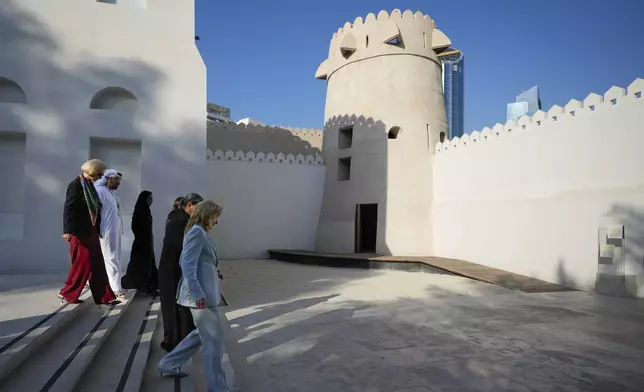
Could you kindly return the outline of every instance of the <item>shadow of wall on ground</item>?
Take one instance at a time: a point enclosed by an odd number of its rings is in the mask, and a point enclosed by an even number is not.
[[[230,297],[231,309],[228,313],[236,339],[268,390],[377,390],[403,390],[407,388],[444,388],[457,390],[532,391],[533,386],[540,390],[557,385],[566,390],[586,390],[589,380],[601,390],[634,390],[644,375],[627,374],[623,365],[644,356],[644,352],[616,351],[625,341],[625,336],[606,335],[603,327],[620,328],[632,338],[637,325],[636,318],[615,317],[620,311],[636,312],[635,308],[611,298],[576,303],[581,293],[560,293],[517,296],[514,292],[495,286],[458,277],[446,277],[466,283],[461,288],[445,283],[428,284],[424,294],[387,300],[372,299],[348,300],[343,295],[367,276],[378,276],[384,272],[297,266],[271,262],[278,271],[258,293],[241,293],[243,298]],[[589,341],[590,337],[610,341],[610,348]],[[287,269],[295,267],[294,277],[289,279]],[[249,282],[229,282],[227,284],[244,286]],[[640,318],[644,316],[644,308],[639,308]]]
[[[157,251],[162,237],[165,218],[176,196],[192,191],[205,191],[194,187],[194,182],[186,173],[185,167],[195,167],[194,174],[198,177],[206,162],[205,91],[204,85],[204,121],[185,120],[180,124],[165,124],[157,118],[166,110],[158,99],[167,77],[165,71],[141,59],[116,58],[110,60],[89,58],[76,64],[73,68],[63,66],[56,60],[65,54],[66,49],[38,18],[25,10],[17,0],[6,0],[0,6],[0,31],[7,49],[0,58],[8,56],[26,68],[29,81],[17,80],[4,72],[0,60],[0,76],[7,76],[22,86],[28,98],[27,110],[20,104],[9,104],[9,119],[4,123],[13,124],[9,130],[0,124],[0,131],[26,132],[28,149],[41,157],[36,161],[27,161],[24,211],[26,223],[23,243],[0,243],[3,273],[35,272],[31,263],[38,259],[38,273],[68,269],[68,246],[61,240],[55,249],[37,250],[39,239],[61,238],[62,207],[67,185],[79,172],[81,164],[88,159],[87,148],[75,151],[67,144],[69,130],[84,127],[88,147],[91,137],[109,137],[119,140],[142,140],[142,156],[151,152],[156,158],[152,164],[143,162],[141,168],[142,184],[135,184],[140,190],[149,189],[157,197],[152,208],[155,223]],[[115,112],[89,115],[90,95],[86,102],[79,102],[73,90],[97,91],[109,86],[119,86],[134,92],[141,106],[141,111],[133,116]],[[34,112],[48,117],[49,129],[34,129],[32,125]],[[40,211],[61,211],[55,222],[32,223],[42,220]],[[25,258],[9,258],[8,253],[23,248]],[[182,132],[199,130],[201,134],[192,138],[182,137]],[[123,215],[130,214],[134,206],[122,205]],[[196,142],[204,154],[195,156]],[[91,123],[79,123],[90,118],[98,121]],[[132,130],[130,134],[123,134],[122,129]],[[65,87],[60,90],[49,83]],[[125,221],[124,226],[129,227],[130,222]]]

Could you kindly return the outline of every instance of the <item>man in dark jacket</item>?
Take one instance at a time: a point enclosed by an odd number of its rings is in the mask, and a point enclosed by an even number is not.
[[[162,251],[159,266],[159,283],[160,299],[164,330],[164,339],[160,346],[166,351],[170,351],[189,333],[196,328],[189,309],[176,304],[176,294],[182,274],[179,262],[183,246],[184,232],[189,219],[197,204],[204,199],[196,193],[188,193],[182,200],[180,207],[172,210],[167,219]]]

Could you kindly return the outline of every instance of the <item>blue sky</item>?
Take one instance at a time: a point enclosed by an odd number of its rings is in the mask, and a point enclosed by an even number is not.
[[[625,87],[637,77],[644,77],[644,22],[644,0],[457,0],[431,1],[409,0],[327,0],[323,2],[300,0],[246,0],[230,1],[196,0],[196,30],[201,39],[197,44],[208,70],[208,100],[231,108],[233,119],[252,117],[270,124],[309,128],[322,128],[324,119],[325,82],[313,79],[317,67],[326,57],[331,34],[346,22],[382,9],[420,10],[430,15],[451,40],[465,55],[465,132],[505,122],[506,106],[521,91],[537,83],[545,110],[554,104],[564,105],[572,98],[582,100],[591,92],[603,93],[613,85]]]

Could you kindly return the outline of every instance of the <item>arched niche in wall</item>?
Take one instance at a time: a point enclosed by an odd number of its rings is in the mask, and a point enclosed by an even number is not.
[[[0,103],[19,103],[26,104],[28,100],[24,91],[17,83],[10,79],[4,77],[0,77]]]
[[[439,138],[440,142],[444,142],[446,137],[446,133],[444,132],[440,132]]]
[[[400,127],[396,126],[393,126],[388,132],[388,139],[397,139],[399,134],[401,130]]]
[[[133,112],[138,109],[138,100],[134,94],[128,90],[120,87],[108,87],[101,90],[95,94],[90,103],[90,109],[111,110],[116,110],[120,111]]]

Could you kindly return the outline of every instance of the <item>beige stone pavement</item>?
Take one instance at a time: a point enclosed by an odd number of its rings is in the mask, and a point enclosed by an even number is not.
[[[234,349],[248,354],[249,369],[236,370],[238,378],[251,375],[264,383],[265,391],[363,391],[367,392],[390,391],[407,392],[430,391],[584,391],[610,392],[644,391],[644,301],[604,297],[585,292],[527,294],[484,283],[446,274],[416,273],[397,271],[341,269],[291,264],[269,260],[232,260],[222,262],[225,294],[230,304],[227,314],[238,344]]]

